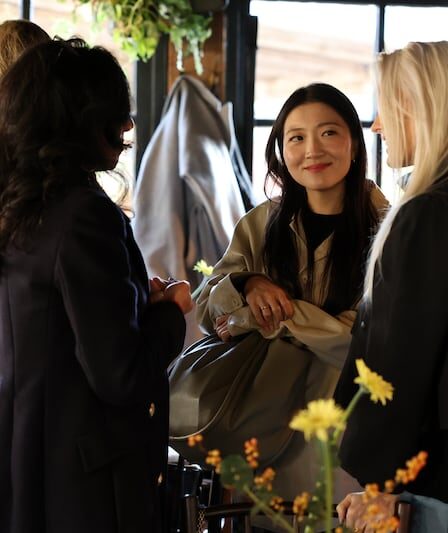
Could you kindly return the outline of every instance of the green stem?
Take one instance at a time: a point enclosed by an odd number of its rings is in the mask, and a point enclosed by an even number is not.
[[[350,402],[344,413],[342,421],[343,421],[344,425],[350,416],[359,400],[367,391],[361,385],[358,390]],[[333,440],[336,444],[338,441],[338,439],[342,431],[341,429],[335,429],[333,436]]]
[[[268,505],[257,497],[255,493],[251,491],[249,487],[245,486],[244,491],[249,497],[263,512],[267,516],[272,520],[274,524],[281,526],[286,532],[290,533],[294,533],[294,529],[288,521],[286,521],[282,515],[276,512]]]
[[[209,276],[204,276],[200,283],[196,288],[191,294],[191,298],[195,301],[199,296],[202,290],[205,286],[207,283]]]
[[[320,443],[324,464],[325,486],[325,529],[326,533],[330,533],[332,529],[332,520],[333,498],[333,468],[331,455],[330,444],[328,441],[319,441]]]

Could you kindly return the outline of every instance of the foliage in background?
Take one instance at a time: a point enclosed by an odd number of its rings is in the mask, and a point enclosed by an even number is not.
[[[194,13],[189,0],[76,0],[76,4],[91,4],[96,21],[100,23],[108,23],[112,25],[114,38],[124,51],[128,53],[133,59],[139,59],[145,61],[151,58],[155,52],[160,39],[163,34],[168,35],[177,52],[177,69],[183,71],[183,55],[193,55],[196,72],[202,74],[202,58],[204,42],[211,36],[210,23],[212,18],[203,14]]]
[[[319,447],[321,462],[320,474],[313,493],[304,492],[298,495],[292,503],[292,511],[305,527],[305,533],[314,533],[317,528],[325,528],[326,533],[333,531],[333,510],[334,468],[339,466],[337,451],[339,439],[349,417],[361,397],[368,393],[372,402],[384,404],[393,397],[393,387],[379,375],[368,368],[362,359],[357,359],[356,364],[359,376],[354,380],[360,387],[345,411],[336,404],[333,399],[321,399],[310,402],[306,409],[299,411],[290,422],[290,428],[303,432],[306,440],[314,439]],[[206,451],[201,434],[189,438],[189,446],[199,445],[207,455],[205,462],[215,468],[220,474],[223,485],[236,490],[254,502],[253,515],[261,512],[270,518],[274,524],[288,533],[294,533],[294,529],[284,514],[285,509],[284,500],[272,491],[276,472],[271,468],[267,468],[262,472],[257,472],[259,455],[258,443],[255,437],[244,444],[244,455],[232,455],[222,458],[219,450]],[[374,500],[381,493],[377,484],[367,484],[363,498],[367,505],[368,518],[372,528],[379,533],[395,532],[400,524],[395,516],[382,516]],[[426,463],[427,456],[426,452],[421,452],[406,463],[406,467],[396,470],[395,479],[386,481],[382,492],[391,493],[398,484],[404,485],[414,480]],[[334,529],[338,533],[351,532],[351,530],[342,525]]]

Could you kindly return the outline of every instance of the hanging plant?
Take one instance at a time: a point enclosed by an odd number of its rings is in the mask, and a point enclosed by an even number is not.
[[[152,57],[155,52],[161,36],[167,33],[177,52],[177,69],[183,71],[183,56],[193,54],[195,69],[198,74],[202,74],[202,58],[204,42],[211,36],[210,23],[212,18],[206,14],[195,13],[189,0],[76,0],[78,4],[91,4],[95,18],[99,22],[111,22],[113,29],[113,36],[122,49],[134,59],[146,61]]]

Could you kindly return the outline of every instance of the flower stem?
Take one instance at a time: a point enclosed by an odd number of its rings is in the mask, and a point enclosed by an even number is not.
[[[294,533],[294,529],[288,521],[280,514],[276,512],[267,504],[257,497],[255,493],[251,491],[249,487],[245,486],[244,491],[249,497],[259,508],[267,516],[272,520],[274,524],[281,526],[286,532],[290,533]]]
[[[341,421],[345,424],[348,419],[353,411],[360,398],[367,392],[361,385],[358,390],[350,402],[348,406],[345,410],[344,414]],[[342,430],[340,429],[335,429],[333,436],[333,440],[336,444]]]
[[[199,296],[206,284],[209,278],[204,276],[199,285],[194,290],[191,294],[191,298],[195,301]]]
[[[325,532],[330,533],[332,529],[332,520],[333,498],[333,468],[331,455],[330,444],[328,441],[319,441],[321,446],[321,452],[323,457],[325,482]]]

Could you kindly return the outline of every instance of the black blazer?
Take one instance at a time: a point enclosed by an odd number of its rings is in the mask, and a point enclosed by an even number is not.
[[[432,190],[407,202],[400,210],[396,217],[384,247],[381,263],[381,272],[377,269],[371,305],[362,307],[353,328],[353,338],[348,357],[335,393],[335,400],[345,407],[357,389],[353,382],[356,375],[355,359],[363,358],[368,366],[394,385],[394,399],[385,406],[372,403],[367,396],[362,398],[349,421],[340,450],[341,465],[362,484],[393,479],[396,468],[405,468],[405,462],[421,450],[429,452],[428,463],[415,482],[405,488],[414,493],[434,497],[448,502],[448,185],[443,182]]]
[[[172,302],[148,305],[149,290],[146,271],[127,219],[102,191],[81,186],[60,198],[44,214],[42,222],[27,244],[26,251],[11,250],[6,254],[4,271],[0,284],[0,532],[5,533],[148,533],[158,530],[159,516],[156,482],[166,466],[168,407],[166,367],[171,358],[182,349],[186,324],[180,309]]]

